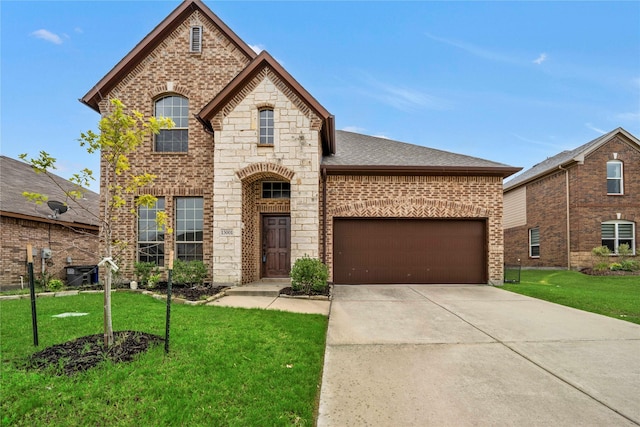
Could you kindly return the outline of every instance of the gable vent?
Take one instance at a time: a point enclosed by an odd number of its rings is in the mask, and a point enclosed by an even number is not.
[[[202,50],[202,26],[192,26],[190,33],[190,52],[200,53]]]

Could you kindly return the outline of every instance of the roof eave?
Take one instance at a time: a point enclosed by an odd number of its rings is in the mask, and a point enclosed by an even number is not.
[[[512,186],[509,186],[509,183],[505,184],[503,191],[506,193],[507,192],[528,184],[532,182],[555,173],[559,170],[562,170],[584,162],[584,157],[580,153],[579,155],[565,162],[550,169],[547,169],[538,174],[527,179]]]
[[[175,29],[176,25],[197,8],[227,35],[234,45],[250,59],[254,59],[258,55],[243,41],[200,0],[191,0],[182,3],[156,27],[138,44],[86,94],[79,100],[94,110],[99,113],[99,103],[103,98],[137,63],[154,49],[166,35]]]
[[[511,167],[477,167],[455,166],[395,166],[373,165],[322,165],[322,169],[324,169],[328,175],[423,175],[474,176],[499,176],[505,178],[521,170],[521,168]]]
[[[99,226],[94,224],[90,224],[78,222],[72,222],[56,219],[56,220],[47,218],[24,214],[7,211],[0,211],[0,217],[8,217],[12,218],[44,223],[64,225],[64,226],[69,227],[82,228],[88,230],[99,231]]]

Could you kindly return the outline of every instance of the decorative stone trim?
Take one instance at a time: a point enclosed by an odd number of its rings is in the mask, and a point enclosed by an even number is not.
[[[420,218],[424,218],[435,217],[439,218],[446,217],[477,217],[484,218],[489,216],[488,209],[458,202],[453,201],[423,198],[393,198],[389,199],[376,199],[353,203],[344,203],[334,208],[329,210],[329,216],[340,216],[353,217],[357,216],[368,217],[400,216],[409,218],[413,217]]]
[[[283,178],[289,181],[291,181],[295,175],[294,171],[284,166],[272,163],[268,163],[254,163],[236,172],[236,175],[243,181],[250,177],[251,177],[249,182],[272,177],[275,175]]]

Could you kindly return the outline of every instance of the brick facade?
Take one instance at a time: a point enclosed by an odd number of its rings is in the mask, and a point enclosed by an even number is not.
[[[555,172],[527,184],[526,211],[527,225],[505,229],[505,262],[511,264],[521,260],[523,266],[534,267],[570,267],[576,269],[592,266],[591,249],[601,245],[601,222],[620,219],[636,223],[636,247],[638,243],[638,222],[640,214],[640,151],[636,144],[619,134],[586,155],[583,162]],[[607,177],[606,162],[615,158],[623,162],[624,184],[624,195],[607,195]],[[540,227],[540,258],[529,258],[528,245],[528,230],[534,227]],[[570,252],[567,248],[567,183],[569,194]]]
[[[26,250],[27,244],[31,244],[37,255],[34,258],[34,273],[37,279],[42,274],[42,266],[40,254],[43,248],[49,248],[52,252],[52,257],[44,262],[46,270],[53,278],[66,279],[67,258],[71,258],[71,265],[95,265],[99,262],[98,255],[98,244],[97,231],[90,231],[77,228],[73,229],[57,223],[44,222],[1,216],[0,221],[0,228],[2,232],[2,244],[0,248],[0,288],[20,286],[22,275],[24,286],[28,287],[28,276]]]
[[[481,218],[487,220],[488,252],[488,267],[489,283],[502,283],[503,277],[502,189],[502,177],[464,176],[384,176],[330,175],[326,179],[327,209],[327,232],[326,259],[332,278],[333,217],[344,217],[447,218]]]

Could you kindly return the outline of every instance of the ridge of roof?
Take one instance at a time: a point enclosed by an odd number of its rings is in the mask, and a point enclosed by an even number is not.
[[[444,174],[467,175],[499,175],[505,177],[517,172],[519,168],[488,160],[404,142],[339,130],[336,134],[337,152],[332,156],[324,156],[322,160],[322,168],[328,171],[347,173],[363,173],[370,172],[375,173]]]
[[[57,175],[49,172],[50,178],[44,174],[35,172],[30,164],[0,154],[0,211],[3,216],[12,216],[42,221],[49,221],[48,215],[52,214],[47,206],[37,205],[24,197],[21,192],[26,191],[42,194],[49,197],[49,200],[60,200],[66,203],[68,198],[62,189],[73,189],[78,188],[75,184]],[[83,189],[83,207],[97,213],[93,215],[76,205],[73,201],[68,201],[69,209],[65,214],[60,216],[56,222],[86,225],[96,227],[100,224],[97,218],[99,207],[99,194],[87,189]]]
[[[199,112],[196,116],[201,123],[211,131],[213,130],[211,126],[210,121],[247,83],[257,75],[267,66],[295,92],[323,121],[322,137],[323,141],[323,152],[328,153],[335,153],[335,135],[334,116],[330,113],[299,83],[265,50],[264,50],[256,57],[224,88]]]
[[[254,59],[257,55],[255,51],[238,36],[218,17],[200,0],[185,0],[146,36],[123,58],[90,90],[79,101],[99,112],[98,105],[102,98],[104,93],[108,93],[126,73],[159,44],[162,39],[175,28],[189,15],[195,10],[199,10],[218,27],[233,44],[250,59]]]
[[[508,181],[504,185],[504,191],[508,191],[523,185],[562,167],[567,166],[574,163],[583,161],[586,156],[619,134],[623,135],[640,146],[640,140],[621,127],[617,128],[594,139],[572,150],[566,150],[544,160],[519,174]]]

